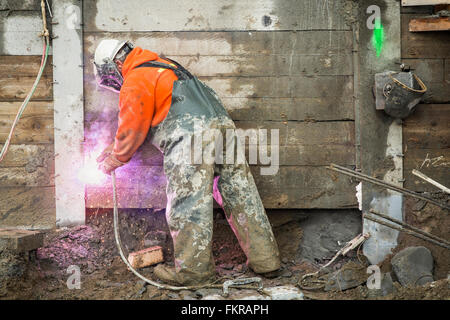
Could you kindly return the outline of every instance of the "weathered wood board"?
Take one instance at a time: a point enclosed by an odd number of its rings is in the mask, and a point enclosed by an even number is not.
[[[443,58],[450,58],[450,32],[433,32],[431,36],[429,33],[421,33],[409,32],[409,21],[413,18],[417,18],[421,16],[417,14],[401,14],[401,21],[402,26],[401,33],[402,37],[401,44],[402,58],[418,58],[422,59]]]
[[[357,206],[357,201],[355,195],[355,183],[344,177],[330,171],[321,166],[317,167],[309,166],[281,166],[277,175],[261,175],[259,166],[251,166],[251,170],[254,176],[261,197],[266,208],[340,208]],[[120,207],[135,208],[165,208],[166,200],[164,189],[166,183],[161,165],[152,167],[142,167],[124,168],[117,170],[118,184],[118,202]],[[112,188],[108,182],[106,185],[100,187],[92,186],[87,187],[86,206],[92,208],[101,207],[112,208]]]
[[[51,228],[55,226],[54,151],[53,141],[54,131],[52,92],[52,71],[50,58],[42,79],[35,94],[27,106],[14,132],[8,152],[0,165],[0,227]],[[0,56],[0,150],[7,138],[14,120],[23,100],[31,88],[39,69],[41,56],[34,56],[22,55],[18,56]]]
[[[423,98],[422,103],[446,103],[450,102],[450,84],[447,68],[445,59],[402,59],[403,63],[410,66],[414,71],[424,82],[428,89]]]
[[[55,191],[54,187],[0,187],[0,224],[2,227],[13,226],[18,226],[41,229],[46,228],[52,228],[55,224]]]
[[[181,63],[217,92],[239,129],[279,129],[280,168],[275,176],[261,176],[258,165],[251,167],[266,208],[339,208],[356,206],[354,184],[331,174],[323,167],[333,161],[348,166],[355,165],[355,143],[353,70],[353,35],[342,13],[343,1],[279,1],[259,0],[255,1],[210,1],[206,3],[166,1],[164,6],[159,6],[146,16],[141,9],[136,19],[129,19],[130,15],[102,1],[84,1],[84,36],[85,149],[92,150],[97,145],[106,145],[112,141],[117,126],[118,96],[97,87],[92,72],[92,61],[96,46],[102,39],[113,38],[132,41],[134,44],[167,56]],[[119,202],[121,207],[137,208],[144,207],[160,208],[165,206],[165,179],[162,173],[162,155],[147,142],[138,151],[129,164],[118,171]],[[110,185],[86,187],[86,207],[111,207]],[[163,18],[170,12],[170,21]],[[127,2],[127,8],[134,7]]]
[[[404,167],[405,187],[409,188],[416,191],[437,191],[436,188],[411,173],[412,169],[416,169],[445,185],[450,186],[450,104],[420,104],[414,114],[405,120],[403,129],[404,141]]]
[[[216,0],[204,1],[200,0],[155,2],[147,6],[143,5],[142,0],[131,0],[124,2],[117,2],[112,6],[109,0],[88,0],[83,2],[83,9],[85,17],[85,31],[106,31],[110,32],[133,31],[185,31],[196,30],[200,31],[235,30],[328,30],[349,30],[349,26],[344,22],[343,11],[345,0],[330,1],[326,0],[248,0],[235,1],[227,0]]]

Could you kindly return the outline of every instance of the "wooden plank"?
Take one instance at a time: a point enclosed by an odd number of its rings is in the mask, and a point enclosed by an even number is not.
[[[402,0],[402,6],[416,6],[429,5],[448,4],[450,3],[449,0]]]
[[[420,17],[420,15],[414,14],[401,14],[402,27],[401,29],[402,39],[401,43],[402,51],[402,58],[450,58],[450,32],[425,33],[417,33],[409,32],[408,27],[409,22],[411,19]]]
[[[10,145],[9,150],[4,159],[0,163],[0,168],[8,168],[21,167],[30,168],[30,170],[35,167],[50,166],[52,165],[54,156],[54,149],[53,144],[31,145],[21,144],[19,145]],[[4,146],[0,143],[0,149]]]
[[[327,165],[331,162],[342,165],[355,165],[355,147],[352,145],[325,145],[303,146],[288,145],[288,146],[279,146],[279,161],[280,165],[311,166],[322,166]],[[160,151],[155,148],[151,144],[147,143],[140,148],[133,157],[129,164],[130,167],[141,166],[163,166],[163,157]],[[248,160],[248,142],[246,145],[246,156]],[[268,148],[268,154],[270,155],[272,150],[271,145]]]
[[[329,145],[354,145],[354,121],[308,122],[289,121],[285,122],[267,121],[235,121],[236,127],[243,130],[257,129],[266,129],[269,136],[270,130],[275,129],[279,131],[279,137],[280,145]],[[100,127],[104,128],[108,126],[108,122],[102,125],[97,122],[93,123],[87,122],[86,127],[87,136],[91,133],[94,135],[92,143],[87,143],[94,146],[96,138],[97,144],[101,135],[101,140],[112,141],[114,134],[114,130],[109,131],[111,135],[107,139],[105,134],[97,132],[95,128]]]
[[[420,192],[429,191],[438,191],[437,188],[416,176],[412,174],[412,170],[416,169],[433,179],[447,186],[450,185],[450,178],[449,174],[450,162],[450,148],[442,149],[416,149],[410,148],[405,152],[404,163],[404,169],[405,187],[412,190]]]
[[[49,101],[30,101],[26,107],[23,114],[25,116],[33,115],[48,116],[53,116],[53,103]],[[0,101],[0,117],[4,116],[9,115],[9,116],[16,115],[22,104],[22,101],[12,102],[8,102]]]
[[[47,167],[35,167],[33,168],[29,167],[25,168],[25,167],[20,168],[14,167],[4,168],[0,168],[0,183],[1,187],[10,187],[25,186],[36,187],[40,186],[45,187],[50,186],[54,186],[54,166]]]
[[[262,120],[285,121],[322,121],[345,120],[354,120],[354,110],[352,96],[343,96],[341,97],[296,98],[273,98],[269,97],[261,98],[240,98],[226,97],[221,99],[225,107],[233,120],[253,120],[257,121]],[[118,106],[118,96],[106,92],[103,90],[96,92],[86,92],[85,111],[86,122],[112,122],[108,126],[109,129],[113,123],[117,122]],[[98,100],[102,95],[104,99]],[[100,128],[95,128],[95,130],[103,130]]]
[[[280,167],[277,175],[271,176],[261,176],[258,166],[250,166],[264,204],[266,208],[327,208],[356,207],[357,203],[354,190],[355,186],[347,177],[340,176],[322,167],[296,166],[288,166]],[[157,188],[150,179],[146,186],[130,188],[118,187],[118,197],[121,208],[164,208],[166,200],[163,187],[165,182],[159,184]],[[112,204],[111,190],[109,186],[101,187],[87,187],[87,206],[92,208],[101,207],[111,208]],[[162,176],[162,167],[148,167],[139,169],[140,175],[155,177],[155,170],[161,170],[158,176]],[[142,191],[146,191],[145,198]],[[146,171],[151,171],[150,175]]]
[[[206,84],[216,91],[220,97],[276,97],[282,98],[291,97],[291,98],[298,97],[312,98],[323,97],[339,97],[353,94],[353,76],[313,76],[309,77],[305,76],[281,76],[279,77],[257,77],[253,78],[239,77],[226,77],[220,78],[210,77],[200,77]]]
[[[450,102],[450,82],[446,81],[445,76],[445,66],[444,59],[402,59],[403,63],[410,66],[417,75],[423,80],[426,85],[428,90],[422,99],[423,103],[446,103]]]
[[[200,31],[194,32],[121,32],[112,34],[104,32],[84,32],[84,49],[85,61],[92,61],[95,50],[101,40],[110,37],[125,41],[132,41],[135,45],[170,57],[175,56],[227,56],[256,55],[284,55],[288,54],[297,55],[332,55],[348,53],[352,51],[352,31],[333,31],[324,30],[320,31],[309,31],[287,32],[278,31],[266,32],[262,31],[248,32],[204,32]]]
[[[187,2],[174,0],[148,6],[143,6],[141,0],[132,0],[111,5],[109,1],[101,0],[96,1],[88,0],[83,3],[83,10],[85,14],[85,27],[87,31],[109,31],[113,32],[130,31],[182,31],[199,30],[203,31],[224,30],[320,30],[328,29],[333,30],[349,30],[349,26],[345,22],[345,17],[340,13],[345,4],[345,0],[338,0],[330,2],[326,0],[286,0],[278,2],[267,0],[251,0],[227,2],[216,0],[207,1],[195,0]]]
[[[0,0],[0,10],[33,10],[37,11],[40,10],[41,6],[40,5],[40,1],[30,0],[24,0],[20,1],[12,0]]]
[[[15,55],[14,56],[8,55],[0,55],[0,71],[1,69],[0,77],[21,77],[25,76],[36,77],[40,69],[41,63],[41,56],[31,55],[21,55],[23,56]],[[52,58],[50,55],[47,60],[47,63],[44,69],[43,74],[49,76],[52,74]]]
[[[436,31],[449,31],[450,29],[450,19],[447,17],[438,17],[436,18],[421,18],[411,19],[409,23],[409,31],[412,32]]]
[[[445,59],[444,64],[444,79],[445,83],[450,83],[450,59]]]
[[[403,131],[404,147],[407,151],[409,148],[420,149],[444,149],[450,147],[450,111],[450,104],[420,104],[417,107],[413,115],[405,119],[403,123]]]
[[[32,87],[35,81],[35,76],[31,77],[8,77],[2,76],[0,79],[0,100],[17,101],[24,100],[28,94]],[[53,99],[53,92],[52,94],[53,82],[51,76],[42,76],[38,85],[31,99],[32,101],[41,100],[46,100],[48,101]]]
[[[345,120],[354,120],[354,111],[352,97],[345,97],[302,98],[223,98],[222,101],[233,120],[251,120],[258,121],[262,120],[285,121],[322,121]]]
[[[302,75],[353,75],[352,64],[352,53],[347,54],[319,55],[292,55],[288,54],[282,55],[262,55],[258,54],[252,55],[228,56],[184,56],[175,55],[169,57],[178,62],[197,76],[243,76],[247,77],[254,76],[264,76],[268,75],[275,76]]]
[[[54,198],[55,196],[54,187],[0,187],[0,227],[19,226],[34,228],[52,228],[55,224],[55,203]]]
[[[17,125],[12,137],[11,143],[18,144],[22,143],[33,144],[48,143],[53,142],[54,138],[53,131],[54,131],[53,124],[53,117],[44,115],[43,116],[37,115],[23,115],[21,119]],[[0,143],[4,143],[9,135],[10,130],[15,118],[13,115],[2,115],[0,118]]]
[[[148,248],[135,252],[130,253],[128,256],[128,261],[133,268],[136,269],[147,267],[164,261],[162,247],[158,246],[155,246]]]

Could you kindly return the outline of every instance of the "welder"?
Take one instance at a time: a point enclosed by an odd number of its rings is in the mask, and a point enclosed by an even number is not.
[[[166,217],[174,247],[174,268],[164,263],[154,267],[154,273],[161,281],[181,285],[196,285],[212,282],[215,278],[215,267],[212,252],[213,212],[213,197],[221,205],[247,259],[248,266],[256,273],[269,276],[280,271],[280,259],[277,243],[247,162],[230,164],[214,161],[180,161],[191,146],[190,142],[198,132],[198,127],[203,132],[208,129],[220,130],[224,137],[229,129],[235,130],[234,124],[215,92],[175,61],[158,55],[154,52],[133,46],[132,42],[107,39],[99,43],[94,55],[94,73],[99,86],[119,93],[119,104],[118,127],[114,142],[98,157],[99,167],[106,174],[128,163],[138,148],[143,144],[147,137],[164,155],[164,171],[167,181],[166,192],[167,196]],[[201,147],[207,147],[210,142],[206,138]]]

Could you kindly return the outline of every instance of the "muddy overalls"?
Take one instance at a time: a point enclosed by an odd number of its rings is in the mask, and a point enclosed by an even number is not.
[[[215,271],[212,249],[213,217],[213,197],[223,209],[230,225],[247,257],[247,262],[250,268],[258,274],[277,270],[280,266],[280,261],[278,247],[247,161],[239,164],[222,161],[207,161],[199,155],[199,145],[204,152],[208,153],[211,147],[219,145],[215,137],[222,135],[223,139],[236,129],[234,123],[213,90],[204,84],[175,61],[171,65],[149,61],[137,67],[151,67],[172,69],[179,79],[173,83],[172,104],[166,117],[161,123],[150,130],[150,140],[164,155],[164,171],[167,181],[166,192],[167,196],[166,219],[173,239],[175,264],[177,282],[187,284],[193,281],[202,281],[213,278]]]

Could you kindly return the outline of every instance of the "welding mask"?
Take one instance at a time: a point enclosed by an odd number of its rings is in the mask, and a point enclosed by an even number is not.
[[[120,41],[113,39],[107,39],[101,41],[96,50],[94,60],[94,73],[96,81],[99,86],[114,92],[119,92],[123,83],[123,77],[114,60],[122,58],[123,55],[127,55],[134,48],[132,44],[128,42]],[[118,56],[119,53],[121,57]]]

